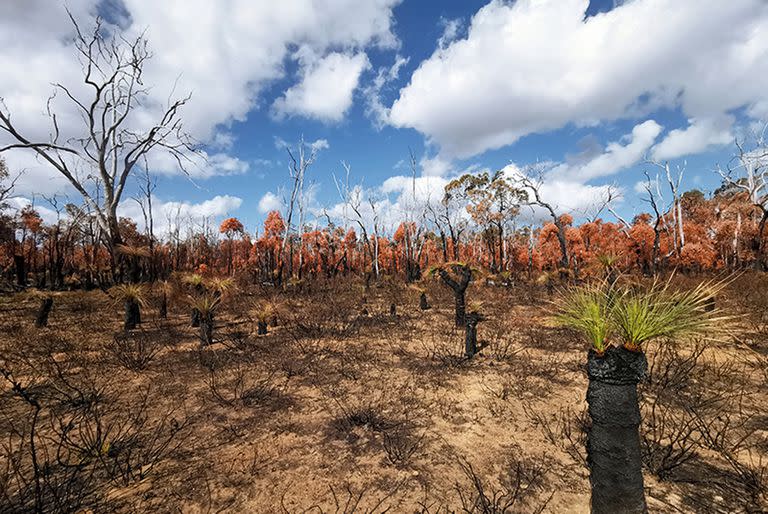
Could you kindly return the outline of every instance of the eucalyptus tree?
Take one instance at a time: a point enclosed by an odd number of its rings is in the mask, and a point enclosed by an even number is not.
[[[519,213],[521,204],[528,200],[526,190],[516,187],[502,169],[491,174],[487,172],[476,174],[466,174],[450,182],[446,187],[446,194],[455,194],[467,200],[468,204],[466,209],[481,229],[489,251],[491,271],[500,271],[505,269],[507,258],[505,228]],[[496,259],[498,249],[498,262]]]

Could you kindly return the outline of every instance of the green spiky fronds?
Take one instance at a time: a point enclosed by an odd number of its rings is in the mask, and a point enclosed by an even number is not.
[[[121,284],[111,288],[109,291],[109,295],[118,302],[126,302],[131,301],[143,305],[146,303],[147,295],[147,290],[142,284]]]
[[[572,288],[563,292],[554,302],[558,312],[555,318],[557,324],[571,328],[581,333],[599,355],[607,349],[608,341],[613,331],[612,312],[615,307],[615,299],[610,290],[601,283]]]
[[[676,338],[697,336],[708,337],[717,336],[730,317],[724,316],[719,309],[707,309],[707,305],[733,280],[727,280],[703,282],[691,290],[673,290],[669,281],[663,284],[656,282],[647,290],[625,288],[620,293],[620,297],[613,312],[613,319],[617,334],[628,349],[638,351],[642,349],[642,345],[652,340],[662,338]]]
[[[257,321],[265,322],[271,319],[273,315],[277,312],[278,308],[277,304],[273,302],[269,301],[259,301],[254,310],[254,314]]]
[[[616,266],[620,259],[619,256],[612,253],[601,253],[596,256],[595,259],[598,264],[605,269],[611,269]]]
[[[182,281],[186,284],[195,287],[203,285],[204,279],[202,275],[194,273],[188,274],[183,277]]]
[[[196,310],[204,317],[215,312],[221,301],[220,297],[207,293],[199,295],[189,296],[189,302],[191,307]]]
[[[673,290],[669,281],[663,284],[655,281],[650,288],[628,287],[616,288],[605,282],[575,287],[565,291],[554,303],[558,312],[555,317],[556,323],[578,330],[599,354],[604,352],[613,337],[630,351],[641,351],[646,343],[656,339],[669,338],[700,337],[715,338],[722,333],[724,328],[732,317],[724,316],[719,309],[710,308],[715,296],[721,292],[733,279],[717,281],[706,281],[689,290]]]
[[[235,289],[235,282],[230,278],[226,278],[214,277],[207,281],[207,287],[211,290],[216,292],[222,295]]]

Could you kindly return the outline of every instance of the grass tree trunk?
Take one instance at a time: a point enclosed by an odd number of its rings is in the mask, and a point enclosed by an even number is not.
[[[470,313],[465,316],[465,356],[470,360],[478,352],[477,336],[477,325],[480,320],[480,316],[475,313]]]
[[[420,296],[420,303],[419,305],[421,310],[427,310],[430,308],[426,294],[423,291]]]
[[[161,319],[167,319],[168,305],[167,293],[163,293],[161,298],[161,302],[159,311],[159,315]]]
[[[392,318],[396,318],[397,316],[397,311],[396,304],[391,302],[389,311],[391,319]]]
[[[647,512],[643,483],[639,430],[641,420],[638,400],[637,385],[645,375],[648,363],[643,353],[611,347],[601,357],[590,349],[587,368],[589,380],[587,396],[588,409],[592,422],[587,445],[592,494],[590,511],[594,514],[638,514]]]
[[[267,335],[268,331],[268,326],[266,321],[259,320],[257,323],[257,334],[260,335]]]
[[[214,319],[213,313],[198,314],[199,323],[201,346],[204,347],[212,344],[213,340],[212,333],[213,333]]]
[[[135,329],[137,325],[141,323],[140,314],[140,310],[139,303],[134,300],[126,300],[124,306],[124,330],[130,330]]]
[[[201,323],[201,317],[200,312],[197,308],[192,308],[191,315],[191,327],[199,327]]]
[[[49,296],[41,300],[41,303],[36,317],[35,326],[38,328],[46,327],[48,323],[48,318],[53,306],[54,301],[52,297]]]

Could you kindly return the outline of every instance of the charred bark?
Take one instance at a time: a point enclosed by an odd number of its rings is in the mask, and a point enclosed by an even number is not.
[[[423,291],[420,296],[420,303],[419,305],[421,310],[427,310],[430,308],[426,294]]]
[[[214,321],[214,317],[212,312],[205,314],[199,314],[199,323],[201,346],[202,347],[210,345],[213,343],[213,337],[212,337]]]
[[[167,295],[163,292],[161,299],[161,301],[159,311],[159,315],[161,319],[167,319],[168,306],[168,302]]]
[[[201,317],[200,312],[197,308],[192,308],[191,315],[191,324],[190,326],[194,328],[200,326],[201,322]]]
[[[392,318],[396,318],[397,316],[397,311],[396,304],[391,302],[389,311],[391,319]]]
[[[42,299],[36,318],[35,325],[38,328],[46,327],[48,323],[48,318],[53,306],[54,300],[51,296]]]
[[[25,259],[23,255],[14,255],[13,259],[14,263],[16,278],[16,285],[22,288],[26,287],[26,266]]]
[[[591,513],[596,514],[612,514],[617,513],[636,514],[647,513],[647,508],[644,494],[639,429],[641,418],[638,400],[637,385],[644,377],[647,369],[647,361],[643,353],[611,347],[601,357],[590,349],[587,368],[589,383],[587,395],[588,409],[592,422],[588,435],[587,447],[592,495],[591,500]]]
[[[477,333],[477,324],[481,319],[480,315],[474,312],[472,312],[465,315],[465,356],[470,359],[478,352]]]
[[[455,309],[455,325],[458,327],[463,327],[465,323],[465,293],[472,277],[472,272],[470,266],[457,264],[453,266],[453,270],[458,274],[458,280],[453,279],[448,272],[444,269],[437,270],[444,283],[450,287],[454,291]]]
[[[257,322],[257,334],[260,335],[267,335],[268,333],[268,325],[266,321],[261,321],[261,320]]]
[[[137,325],[141,323],[140,312],[140,307],[138,302],[134,300],[126,300],[124,306],[124,330],[130,330],[135,329]]]

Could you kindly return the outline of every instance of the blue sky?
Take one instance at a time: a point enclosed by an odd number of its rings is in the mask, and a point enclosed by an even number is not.
[[[280,194],[288,179],[286,152],[279,142],[327,140],[306,178],[316,185],[313,209],[332,208],[340,201],[331,176],[342,172],[341,160],[352,164],[352,180],[375,192],[388,179],[410,173],[404,165],[412,148],[432,188],[468,169],[498,169],[543,161],[560,170],[551,176],[553,201],[564,210],[587,213],[590,201],[611,183],[625,192],[616,210],[628,218],[646,209],[635,189],[643,177],[645,155],[686,166],[684,188],[714,189],[720,184],[714,166],[727,163],[733,151],[732,139],[768,114],[768,92],[746,84],[768,73],[768,7],[760,0],[704,1],[522,0],[516,1],[324,0],[309,10],[301,0],[287,1],[283,11],[233,0],[227,8],[201,4],[198,18],[179,12],[179,4],[139,0],[79,0],[68,5],[83,24],[100,12],[127,34],[146,28],[156,58],[148,76],[160,96],[172,80],[193,93],[189,108],[192,133],[206,144],[205,151],[234,163],[235,175],[221,170],[202,173],[192,181],[171,169],[158,173],[157,203],[185,202],[193,206],[223,196],[239,199],[210,212],[211,217],[238,216],[252,231],[266,216],[258,205],[266,193]],[[67,27],[51,31],[56,13],[38,20],[23,13],[25,1],[13,0],[0,9],[9,38],[23,38],[19,30],[51,40],[36,50],[11,44],[0,57],[17,63],[16,73],[34,74],[39,60],[39,85],[25,83],[18,77],[0,79],[0,92],[11,109],[28,105],[22,99],[42,97],[56,70],[75,80],[76,73],[44,65],[66,53]],[[31,199],[47,173],[21,155],[8,161],[30,171],[22,195]],[[301,82],[336,56],[348,68],[338,67],[324,83]],[[398,203],[397,188],[375,193],[389,208]],[[323,93],[351,89],[332,105],[322,106]],[[261,25],[284,27],[284,35],[253,35]],[[376,76],[388,72],[399,59],[404,63],[377,88]],[[316,86],[322,91],[302,105],[301,95]],[[67,185],[52,179],[50,187],[72,194]],[[384,110],[383,117],[370,114],[373,100]],[[337,21],[350,29],[334,30]],[[290,100],[292,88],[300,101]],[[288,16],[309,18],[298,22]],[[32,62],[29,70],[18,64]]]

